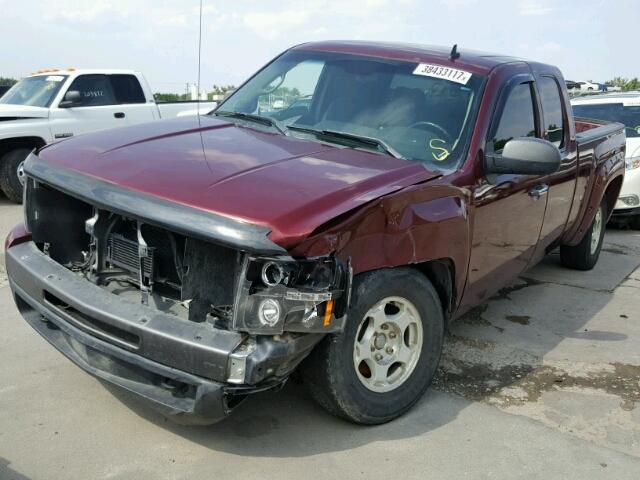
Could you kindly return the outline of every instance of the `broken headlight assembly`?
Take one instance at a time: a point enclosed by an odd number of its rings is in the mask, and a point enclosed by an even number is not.
[[[347,292],[350,286],[350,268],[334,256],[306,259],[249,257],[245,258],[238,284],[232,329],[257,334],[277,334],[285,332],[326,332],[341,331],[346,317]]]

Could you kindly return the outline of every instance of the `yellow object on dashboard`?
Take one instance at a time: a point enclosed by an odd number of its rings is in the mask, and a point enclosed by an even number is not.
[[[449,150],[442,146],[437,146],[435,142],[440,142],[445,145],[446,141],[442,139],[431,139],[429,142],[429,146],[431,149],[433,158],[437,161],[444,161],[450,154]]]

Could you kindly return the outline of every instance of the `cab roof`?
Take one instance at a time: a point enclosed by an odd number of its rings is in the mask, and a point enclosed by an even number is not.
[[[622,92],[618,91],[616,92],[600,93],[577,96],[571,99],[571,104],[584,104],[591,103],[595,104],[597,103],[601,104],[606,103],[618,103],[632,100],[635,101],[640,101],[640,91],[628,91]]]
[[[422,63],[434,62],[442,65],[465,70],[482,75],[488,74],[496,65],[515,62],[525,62],[521,58],[459,48],[457,50],[460,55],[455,61],[450,58],[452,47],[435,46],[404,43],[357,41],[324,41],[301,44],[293,48],[296,50],[321,51],[367,56]]]
[[[66,68],[62,69],[52,68],[50,69],[44,69],[34,72],[29,76],[56,75],[69,75],[92,74],[137,74],[137,71],[122,69],[86,69]]]

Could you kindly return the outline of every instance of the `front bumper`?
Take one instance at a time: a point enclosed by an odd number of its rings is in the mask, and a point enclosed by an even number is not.
[[[632,208],[617,208],[613,211],[612,218],[617,219],[624,220],[622,219],[627,219],[634,216],[640,215],[640,207]]]
[[[270,338],[262,338],[250,349],[245,348],[246,334],[215,329],[210,324],[189,322],[147,306],[124,300],[66,269],[42,253],[32,241],[11,246],[6,253],[6,265],[11,287],[18,307],[25,320],[51,344],[84,370],[145,400],[163,413],[185,423],[212,423],[226,416],[237,402],[249,394],[279,385],[320,339],[323,335],[305,335],[288,342],[276,342]],[[243,359],[248,383],[235,385],[228,382],[239,350],[250,350],[251,354]],[[269,378],[263,378],[267,370],[275,373]]]
[[[179,422],[194,424],[208,424],[217,422],[226,416],[231,410],[223,384],[198,377],[148,360],[101,341],[71,326],[48,311],[38,308],[38,304],[21,289],[12,284],[17,306],[25,320],[44,338],[74,363],[89,373],[120,388],[136,397],[146,400],[155,409]]]

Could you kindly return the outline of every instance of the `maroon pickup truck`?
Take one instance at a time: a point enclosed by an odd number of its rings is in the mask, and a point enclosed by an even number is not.
[[[211,423],[222,418],[250,394],[280,387],[297,370],[317,401],[330,412],[360,424],[386,423],[409,409],[428,387],[438,365],[447,323],[484,301],[558,246],[564,266],[585,270],[594,267],[603,243],[604,227],[618,196],[624,173],[624,126],[574,120],[561,73],[554,67],[509,57],[411,45],[326,41],[293,47],[265,66],[209,115],[162,122],[77,137],[42,148],[26,160],[25,224],[16,228],[6,241],[6,266],[17,306],[27,322],[56,348],[84,370],[139,397],[181,421]]]

